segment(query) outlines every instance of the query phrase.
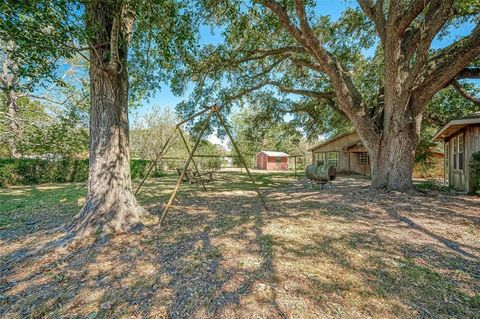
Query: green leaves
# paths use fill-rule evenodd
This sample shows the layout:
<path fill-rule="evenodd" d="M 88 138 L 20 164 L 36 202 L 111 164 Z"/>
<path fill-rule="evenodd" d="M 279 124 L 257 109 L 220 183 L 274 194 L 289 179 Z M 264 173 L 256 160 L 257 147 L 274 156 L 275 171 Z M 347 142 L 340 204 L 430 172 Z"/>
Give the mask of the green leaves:
<path fill-rule="evenodd" d="M 134 2 L 134 9 L 136 15 L 134 28 L 131 39 L 129 64 L 131 95 L 132 99 L 137 99 L 141 97 L 151 97 L 161 84 L 169 80 L 174 81 L 175 91 L 180 92 L 186 84 L 176 80 L 176 74 L 185 71 L 185 65 L 191 62 L 196 51 L 198 38 L 198 8 L 189 1 L 177 0 L 162 1 L 158 0 L 152 1 L 143 0 Z"/>
<path fill-rule="evenodd" d="M 57 61 L 63 57 L 67 58 L 72 57 L 74 51 L 73 47 L 81 41 L 81 29 L 78 25 L 82 22 L 78 18 L 79 6 L 67 1 L 61 0 L 20 1 L 4 0 L 0 2 L 0 39 L 4 53 L 12 59 L 18 67 L 17 76 L 27 80 L 30 88 L 41 80 L 46 78 L 51 79 L 55 78 L 55 72 L 58 66 Z"/>

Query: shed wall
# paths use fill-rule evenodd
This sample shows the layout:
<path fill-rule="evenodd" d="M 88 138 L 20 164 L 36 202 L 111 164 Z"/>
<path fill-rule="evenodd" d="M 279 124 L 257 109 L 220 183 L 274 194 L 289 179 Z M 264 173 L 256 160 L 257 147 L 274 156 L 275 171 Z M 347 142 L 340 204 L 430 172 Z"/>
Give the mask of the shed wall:
<path fill-rule="evenodd" d="M 371 176 L 370 163 L 366 165 L 359 164 L 359 153 L 367 151 L 362 147 L 357 146 L 350 148 L 350 152 L 347 152 L 346 148 L 356 142 L 360 140 L 360 139 L 357 133 L 352 133 L 341 137 L 319 147 L 312 149 L 312 154 L 311 163 L 315 163 L 318 157 L 318 153 L 337 152 L 338 156 L 337 168 L 337 172 L 341 174 L 349 174 L 349 160 L 350 162 L 350 173 Z"/>
<path fill-rule="evenodd" d="M 449 186 L 461 191 L 472 192 L 474 179 L 473 178 L 470 164 L 473 159 L 473 153 L 480 151 L 480 125 L 471 125 L 462 129 L 450 136 L 445 140 L 445 146 L 448 151 L 446 156 L 448 171 L 448 176 Z M 455 139 L 463 133 L 464 145 L 463 150 L 464 154 L 463 169 L 455 168 L 454 161 L 454 155 Z"/>
<path fill-rule="evenodd" d="M 278 157 L 278 161 L 276 156 L 268 156 L 264 153 L 260 152 L 256 157 L 256 168 L 262 170 L 288 170 L 288 157 Z"/>

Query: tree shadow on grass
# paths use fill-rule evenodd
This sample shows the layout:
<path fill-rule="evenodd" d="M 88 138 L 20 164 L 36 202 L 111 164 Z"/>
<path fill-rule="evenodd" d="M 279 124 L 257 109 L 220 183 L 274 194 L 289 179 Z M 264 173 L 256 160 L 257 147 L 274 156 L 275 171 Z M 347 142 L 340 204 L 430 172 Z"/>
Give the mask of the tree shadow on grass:
<path fill-rule="evenodd" d="M 320 308 L 319 312 L 325 316 L 340 317 L 348 316 L 355 317 L 395 317 L 406 318 L 411 317 L 434 318 L 446 317 L 467 318 L 476 318 L 480 313 L 479 293 L 480 287 L 480 262 L 450 252 L 433 245 L 420 245 L 408 243 L 401 243 L 377 230 L 357 230 L 351 229 L 347 232 L 332 234 L 322 234 L 303 245 L 297 242 L 290 242 L 281 236 L 275 238 L 276 247 L 287 260 L 304 260 L 298 264 L 302 271 L 290 273 L 284 284 L 297 294 L 297 299 L 310 300 Z M 309 266 L 315 262 L 319 268 Z"/>
<path fill-rule="evenodd" d="M 159 230 L 146 229 L 141 233 L 110 238 L 92 238 L 90 242 L 65 251 L 59 251 L 45 247 L 36 247 L 39 253 L 7 263 L 8 267 L 2 268 L 2 277 L 9 279 L 0 288 L 2 298 L 0 316 L 29 316 L 34 317 L 93 316 L 105 318 L 124 316 L 187 318 L 208 316 L 227 316 L 229 311 L 238 312 L 244 297 L 252 294 L 259 284 L 267 285 L 274 274 L 271 249 L 268 238 L 261 233 L 262 219 L 258 205 L 251 204 L 253 197 L 236 195 L 228 198 L 215 198 L 215 205 L 208 204 L 212 198 L 204 198 L 203 202 L 174 208 L 166 225 Z M 259 262 L 252 267 L 242 267 L 225 259 L 225 248 L 222 243 L 242 239 L 243 249 Z M 274 294 L 269 293 L 259 304 L 271 313 L 277 313 L 276 317 L 285 317 L 275 303 Z M 200 212 L 196 211 L 200 206 L 210 208 Z M 11 260 L 17 252 L 5 257 Z M 232 211 L 232 199 L 236 204 Z"/>
<path fill-rule="evenodd" d="M 48 247 L 40 249 L 43 242 L 28 248 L 40 252 L 8 263 L 8 268 L 1 262 L 0 317 L 88 317 L 107 318 L 135 316 L 149 318 L 263 317 L 284 318 L 307 316 L 314 317 L 475 317 L 478 313 L 479 259 L 465 255 L 442 242 L 442 238 L 454 241 L 470 254 L 475 254 L 476 247 L 453 239 L 428 225 L 424 226 L 424 220 L 435 220 L 435 212 L 421 202 L 423 197 L 409 199 L 401 196 L 383 201 L 376 197 L 368 198 L 363 181 L 350 188 L 341 184 L 332 191 L 310 191 L 301 181 L 292 186 L 266 192 L 272 211 L 261 213 L 260 204 L 254 193 L 225 192 L 215 193 L 183 194 L 168 216 L 166 224 L 159 229 L 147 228 L 137 233 L 107 238 L 95 238 L 71 250 L 57 251 Z M 419 228 L 388 214 L 387 207 L 406 217 L 408 213 L 402 205 L 408 200 L 416 203 L 422 222 L 408 216 Z M 475 222 L 475 216 L 445 208 L 456 223 Z M 449 221 L 447 212 L 443 212 L 436 220 L 445 223 Z M 467 206 L 472 203 L 462 203 L 463 199 L 451 197 L 448 201 Z M 18 251 L 12 250 L 6 257 L 9 261 Z"/>

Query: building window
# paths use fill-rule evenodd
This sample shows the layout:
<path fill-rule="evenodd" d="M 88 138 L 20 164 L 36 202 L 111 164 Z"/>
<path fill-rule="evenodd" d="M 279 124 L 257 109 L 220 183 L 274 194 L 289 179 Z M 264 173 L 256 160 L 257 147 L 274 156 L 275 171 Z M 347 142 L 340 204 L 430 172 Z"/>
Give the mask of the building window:
<path fill-rule="evenodd" d="M 464 138 L 463 133 L 458 136 L 458 154 L 459 160 L 458 158 L 459 169 L 462 170 L 464 169 Z"/>
<path fill-rule="evenodd" d="M 464 138 L 463 133 L 453 138 L 453 168 L 456 169 L 463 170 L 464 168 Z"/>
<path fill-rule="evenodd" d="M 276 163 L 281 163 L 282 162 L 282 158 L 280 157 L 276 157 L 275 159 Z"/>
<path fill-rule="evenodd" d="M 335 165 L 333 166 L 337 167 L 338 161 L 338 152 L 328 152 L 328 156 L 327 161 L 328 165 Z"/>
<path fill-rule="evenodd" d="M 324 165 L 325 163 L 325 153 L 323 152 L 317 152 L 319 153 L 315 153 L 315 163 L 318 165 Z"/>
<path fill-rule="evenodd" d="M 361 152 L 359 153 L 358 154 L 359 158 L 358 159 L 360 165 L 368 165 L 369 161 L 369 157 L 367 152 Z"/>

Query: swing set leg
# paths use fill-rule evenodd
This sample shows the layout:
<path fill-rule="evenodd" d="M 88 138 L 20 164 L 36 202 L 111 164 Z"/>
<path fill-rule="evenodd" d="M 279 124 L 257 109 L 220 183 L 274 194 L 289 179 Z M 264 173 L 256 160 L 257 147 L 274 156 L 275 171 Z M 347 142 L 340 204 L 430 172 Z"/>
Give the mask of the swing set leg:
<path fill-rule="evenodd" d="M 212 111 L 210 111 L 205 121 L 201 131 L 185 164 L 181 174 L 178 179 L 175 187 L 160 217 L 159 224 L 160 225 L 162 224 L 166 216 L 169 209 L 172 205 L 177 193 L 181 183 L 184 178 L 189 165 L 193 158 L 193 155 L 197 149 L 200 143 L 202 137 L 210 121 L 212 115 Z"/>
<path fill-rule="evenodd" d="M 260 199 L 265 210 L 268 210 L 266 203 L 266 202 L 255 181 L 252 175 L 251 174 L 249 169 L 243 157 L 226 124 L 222 116 L 219 111 L 218 107 L 215 106 L 214 112 L 215 111 L 220 122 L 222 126 L 225 130 L 232 144 L 232 145 L 237 153 L 241 162 L 245 169 L 251 181 L 254 186 L 257 193 Z"/>
<path fill-rule="evenodd" d="M 160 217 L 158 225 L 161 226 L 166 217 L 169 209 L 172 205 L 181 184 L 184 178 L 190 163 L 192 161 L 198 173 L 198 168 L 193 158 L 194 155 L 200 143 L 201 139 L 209 124 L 213 113 L 215 113 L 231 142 L 238 155 L 240 160 L 248 175 L 258 195 L 265 210 L 268 210 L 265 199 L 259 189 L 247 165 L 224 120 L 219 111 L 221 109 L 215 105 L 211 107 L 211 108 L 201 130 L 191 151 L 179 126 L 180 125 L 206 112 L 208 110 L 201 111 L 187 119 L 177 125 L 176 129 L 178 129 L 189 154 L 189 156 L 179 177 L 172 193 Z M 206 190 L 204 183 L 202 183 L 204 190 Z"/>

